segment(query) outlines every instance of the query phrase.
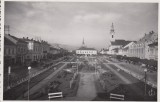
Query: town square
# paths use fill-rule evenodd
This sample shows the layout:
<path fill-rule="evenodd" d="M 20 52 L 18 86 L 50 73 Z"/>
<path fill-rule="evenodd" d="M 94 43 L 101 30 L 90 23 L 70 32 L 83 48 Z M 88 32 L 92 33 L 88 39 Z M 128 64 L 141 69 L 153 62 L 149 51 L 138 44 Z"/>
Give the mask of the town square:
<path fill-rule="evenodd" d="M 158 59 L 158 3 L 134 3 L 96 2 L 45 2 L 39 1 L 35 2 L 5 1 L 4 4 L 5 8 L 4 21 L 4 45 L 3 78 L 3 100 L 12 101 L 12 100 L 29 101 L 107 101 L 157 101 Z"/>

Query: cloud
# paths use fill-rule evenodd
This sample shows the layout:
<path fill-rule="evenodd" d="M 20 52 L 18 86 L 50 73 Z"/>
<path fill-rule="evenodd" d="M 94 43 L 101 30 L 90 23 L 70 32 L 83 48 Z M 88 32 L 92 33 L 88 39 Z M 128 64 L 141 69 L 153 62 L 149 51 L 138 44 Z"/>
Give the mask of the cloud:
<path fill-rule="evenodd" d="M 90 23 L 93 22 L 97 22 L 101 23 L 111 21 L 115 21 L 121 18 L 122 16 L 123 15 L 113 13 L 99 14 L 94 13 L 90 13 L 90 14 L 81 15 L 77 15 L 73 18 L 73 22 L 78 23 L 88 23 L 86 22 Z"/>

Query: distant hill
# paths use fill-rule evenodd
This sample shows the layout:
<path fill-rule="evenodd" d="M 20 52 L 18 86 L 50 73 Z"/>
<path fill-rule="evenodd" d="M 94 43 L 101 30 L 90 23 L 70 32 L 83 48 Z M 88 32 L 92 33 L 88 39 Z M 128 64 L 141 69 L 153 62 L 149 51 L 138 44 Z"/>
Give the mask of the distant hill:
<path fill-rule="evenodd" d="M 78 47 L 74 46 L 67 45 L 63 44 L 53 43 L 49 45 L 51 45 L 51 46 L 58 49 L 62 48 L 68 50 L 68 51 L 72 51 L 78 49 Z"/>

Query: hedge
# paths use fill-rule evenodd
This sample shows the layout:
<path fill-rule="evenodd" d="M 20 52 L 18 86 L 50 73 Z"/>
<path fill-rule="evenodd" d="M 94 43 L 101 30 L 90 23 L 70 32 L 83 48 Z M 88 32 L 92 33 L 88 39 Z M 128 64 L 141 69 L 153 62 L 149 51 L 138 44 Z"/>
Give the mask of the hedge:
<path fill-rule="evenodd" d="M 156 70 L 157 72 L 157 66 L 158 62 L 157 64 L 158 61 L 151 59 L 150 60 L 146 59 L 142 59 L 135 57 L 130 57 L 118 55 L 115 57 L 119 60 L 124 60 L 130 63 L 132 62 L 134 64 L 145 64 L 148 69 L 152 70 Z"/>

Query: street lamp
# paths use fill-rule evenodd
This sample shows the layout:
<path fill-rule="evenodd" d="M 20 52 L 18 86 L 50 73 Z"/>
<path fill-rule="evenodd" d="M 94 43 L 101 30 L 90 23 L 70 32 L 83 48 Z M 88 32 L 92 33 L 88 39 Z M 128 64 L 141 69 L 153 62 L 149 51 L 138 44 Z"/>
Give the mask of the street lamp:
<path fill-rule="evenodd" d="M 11 71 L 11 67 L 9 65 L 8 70 L 8 84 L 7 89 L 10 89 L 10 77 Z"/>
<path fill-rule="evenodd" d="M 77 75 L 78 73 L 78 63 L 79 59 L 77 59 Z"/>
<path fill-rule="evenodd" d="M 146 68 L 144 69 L 145 75 L 145 89 L 144 92 L 145 90 L 144 96 L 146 96 L 146 83 L 147 73 L 147 69 Z"/>
<path fill-rule="evenodd" d="M 31 67 L 29 65 L 28 70 L 28 101 L 30 99 L 29 94 L 30 96 L 30 83 L 29 85 L 30 81 L 30 73 Z"/>
<path fill-rule="evenodd" d="M 96 73 L 96 64 L 97 60 L 95 58 L 95 75 Z"/>

